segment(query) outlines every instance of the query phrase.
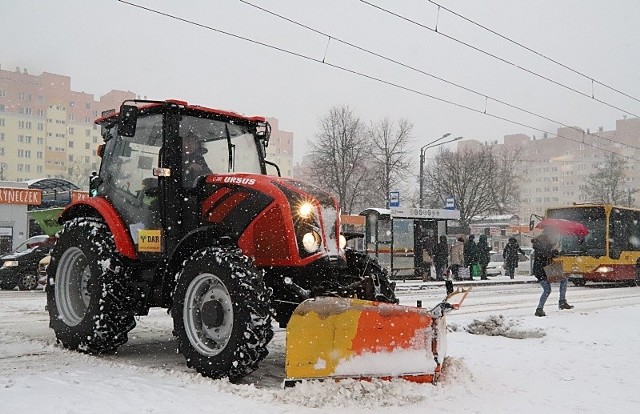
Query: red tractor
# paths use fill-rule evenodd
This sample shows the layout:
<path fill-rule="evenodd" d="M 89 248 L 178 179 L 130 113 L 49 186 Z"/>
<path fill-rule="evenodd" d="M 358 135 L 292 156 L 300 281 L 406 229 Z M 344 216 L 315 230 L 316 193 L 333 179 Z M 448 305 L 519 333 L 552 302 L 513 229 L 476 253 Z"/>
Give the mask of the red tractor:
<path fill-rule="evenodd" d="M 255 370 L 267 353 L 267 345 L 273 335 L 272 317 L 284 327 L 298 305 L 307 299 L 322 296 L 357 298 L 380 302 L 396 303 L 394 288 L 385 271 L 365 254 L 345 249 L 345 240 L 340 231 L 340 211 L 334 197 L 315 186 L 293 179 L 267 175 L 266 166 L 265 153 L 271 129 L 263 117 L 249 117 L 172 100 L 163 101 L 125 100 L 118 113 L 113 112 L 97 120 L 104 140 L 98 151 L 102 159 L 99 173 L 91 179 L 91 197 L 71 204 L 59 217 L 62 227 L 48 267 L 47 301 L 51 327 L 64 347 L 91 353 L 113 352 L 126 341 L 138 315 L 146 315 L 151 307 L 169 308 L 179 349 L 189 364 L 204 376 L 237 380 Z"/>

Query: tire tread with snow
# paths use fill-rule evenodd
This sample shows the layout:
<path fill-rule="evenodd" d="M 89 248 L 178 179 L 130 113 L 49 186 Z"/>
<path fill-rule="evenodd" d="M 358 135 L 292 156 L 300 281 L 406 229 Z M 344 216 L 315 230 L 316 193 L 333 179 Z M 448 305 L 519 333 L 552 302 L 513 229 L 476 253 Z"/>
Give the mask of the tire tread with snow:
<path fill-rule="evenodd" d="M 132 309 L 128 304 L 128 290 L 125 283 L 126 274 L 125 269 L 118 255 L 113 237 L 106 223 L 100 218 L 83 217 L 73 219 L 65 223 L 52 252 L 51 262 L 48 267 L 47 306 L 50 316 L 50 326 L 64 347 L 89 353 L 111 353 L 128 340 L 127 333 L 136 325 Z"/>
<path fill-rule="evenodd" d="M 231 381 L 236 381 L 257 369 L 258 365 L 268 354 L 267 345 L 273 336 L 270 311 L 270 292 L 266 287 L 261 273 L 254 268 L 250 259 L 243 255 L 239 249 L 213 246 L 200 249 L 183 263 L 183 267 L 176 277 L 176 286 L 173 296 L 172 315 L 174 323 L 174 335 L 177 339 L 179 350 L 187 360 L 187 365 L 194 368 L 204 376 L 214 378 L 227 378 Z"/>

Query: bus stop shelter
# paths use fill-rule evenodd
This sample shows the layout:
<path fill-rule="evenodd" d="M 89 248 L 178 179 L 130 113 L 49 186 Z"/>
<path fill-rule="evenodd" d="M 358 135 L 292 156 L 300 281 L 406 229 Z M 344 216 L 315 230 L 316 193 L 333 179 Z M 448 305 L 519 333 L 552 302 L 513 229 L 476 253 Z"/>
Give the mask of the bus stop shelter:
<path fill-rule="evenodd" d="M 460 214 L 459 210 L 445 209 L 403 208 L 398 207 L 389 209 L 370 208 L 363 211 L 359 214 L 365 217 L 365 246 L 367 251 L 371 256 L 376 257 L 379 263 L 390 271 L 392 278 L 401 278 L 405 279 L 409 276 L 421 278 L 425 272 L 431 272 L 423 266 L 423 249 L 428 251 L 436 243 L 440 235 L 447 235 L 448 221 L 459 220 Z"/>

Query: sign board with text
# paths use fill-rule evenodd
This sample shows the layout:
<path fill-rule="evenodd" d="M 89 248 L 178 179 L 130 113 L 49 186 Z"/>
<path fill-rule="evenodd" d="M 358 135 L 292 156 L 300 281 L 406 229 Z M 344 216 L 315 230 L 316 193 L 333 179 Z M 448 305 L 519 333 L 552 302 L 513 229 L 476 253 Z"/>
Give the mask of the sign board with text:
<path fill-rule="evenodd" d="M 429 219 L 452 220 L 460 220 L 460 210 L 440 209 L 414 208 L 391 208 L 391 218 L 408 218 Z"/>
<path fill-rule="evenodd" d="M 38 189 L 14 188 L 0 187 L 0 204 L 36 205 L 40 205 L 42 201 L 42 190 Z"/>
<path fill-rule="evenodd" d="M 400 205 L 400 199 L 399 192 L 397 191 L 393 191 L 389 192 L 389 207 L 399 207 Z"/>

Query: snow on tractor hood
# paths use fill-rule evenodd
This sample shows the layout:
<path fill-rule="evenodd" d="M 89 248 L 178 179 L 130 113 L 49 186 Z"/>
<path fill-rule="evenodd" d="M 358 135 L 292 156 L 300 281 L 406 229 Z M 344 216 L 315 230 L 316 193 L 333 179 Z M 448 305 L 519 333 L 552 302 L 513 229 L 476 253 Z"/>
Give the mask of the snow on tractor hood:
<path fill-rule="evenodd" d="M 202 206 L 203 219 L 212 223 L 218 223 L 225 226 L 238 240 L 238 244 L 245 253 L 255 258 L 259 265 L 281 266 L 302 266 L 323 257 L 337 258 L 345 255 L 341 245 L 339 208 L 336 199 L 328 193 L 311 184 L 294 179 L 262 175 L 236 173 L 207 176 L 205 183 L 214 187 Z"/>

